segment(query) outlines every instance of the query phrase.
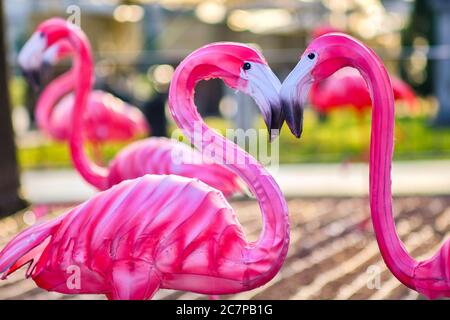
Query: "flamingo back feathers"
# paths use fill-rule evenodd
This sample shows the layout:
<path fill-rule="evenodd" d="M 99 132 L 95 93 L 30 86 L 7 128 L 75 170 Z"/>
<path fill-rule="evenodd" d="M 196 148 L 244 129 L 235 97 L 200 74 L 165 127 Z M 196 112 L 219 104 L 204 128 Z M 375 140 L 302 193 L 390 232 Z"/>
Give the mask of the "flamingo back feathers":
<path fill-rule="evenodd" d="M 204 160 L 199 152 L 182 143 L 172 139 L 164 138 L 151 138 L 135 142 L 121 152 L 117 156 L 110 165 L 110 185 L 113 185 L 123 180 L 136 178 L 148 173 L 155 174 L 172 174 L 192 178 L 196 178 L 210 186 L 221 191 L 227 197 L 242 190 L 237 176 L 227 168 L 221 165 Z"/>
<path fill-rule="evenodd" d="M 90 93 L 88 101 L 87 111 L 85 117 L 84 128 L 87 140 L 94 142 L 119 141 L 129 140 L 139 136 L 145 136 L 149 134 L 149 127 L 144 116 L 137 108 L 130 105 L 108 93 L 97 90 Z M 52 136 L 59 140 L 64 140 L 68 139 L 70 133 L 71 127 L 68 123 L 72 117 L 72 112 L 74 105 L 74 94 L 69 94 L 60 100 L 53 110 L 51 120 L 51 126 Z"/>
<path fill-rule="evenodd" d="M 216 278 L 223 278 L 224 261 L 240 261 L 242 253 L 238 250 L 246 240 L 235 214 L 222 193 L 197 180 L 171 175 L 167 176 L 147 175 L 140 178 L 123 182 L 106 191 L 102 192 L 55 220 L 25 230 L 10 242 L 0 254 L 0 271 L 6 271 L 30 251 L 51 236 L 38 262 L 32 277 L 39 286 L 48 290 L 66 293 L 94 293 L 111 291 L 111 272 L 119 261 L 137 262 L 142 261 L 156 268 L 158 273 L 164 276 L 160 287 L 182 288 L 178 274 L 194 278 L 204 275 Z M 70 274 L 66 271 L 72 266 L 77 266 L 84 281 L 82 287 L 73 289 L 67 288 L 66 282 Z M 239 284 L 243 276 L 235 267 L 233 282 L 236 288 Z M 208 284 L 200 281 L 195 291 L 206 290 Z"/>

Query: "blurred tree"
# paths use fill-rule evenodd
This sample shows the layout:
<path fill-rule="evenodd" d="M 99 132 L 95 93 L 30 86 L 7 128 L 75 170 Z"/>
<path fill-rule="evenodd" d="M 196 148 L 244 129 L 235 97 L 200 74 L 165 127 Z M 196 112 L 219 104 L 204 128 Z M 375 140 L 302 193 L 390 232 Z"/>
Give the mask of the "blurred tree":
<path fill-rule="evenodd" d="M 167 94 L 163 93 L 157 92 L 151 99 L 143 104 L 142 110 L 150 126 L 151 130 L 151 135 L 157 137 L 165 137 L 168 135 L 167 128 L 167 120 L 165 114 L 165 106 L 167 99 Z"/>
<path fill-rule="evenodd" d="M 439 111 L 433 123 L 437 126 L 450 126 L 450 58 L 448 52 L 448 47 L 450 44 L 450 1 L 446 0 L 431 0 L 430 4 L 434 12 L 435 18 L 433 21 L 435 31 L 433 34 L 437 48 L 435 56 L 434 69 L 434 84 L 435 94 L 439 101 Z"/>
<path fill-rule="evenodd" d="M 5 31 L 4 18 L 3 1 L 0 1 L 0 92 L 4 92 L 0 96 L 0 216 L 6 216 L 11 214 L 26 207 L 27 203 L 20 197 L 19 192 L 20 185 L 19 174 L 16 155 L 16 148 L 14 138 L 13 128 L 11 118 L 10 100 L 8 84 L 7 53 L 5 42 Z"/>
<path fill-rule="evenodd" d="M 142 105 L 142 110 L 150 126 L 152 136 L 161 136 L 163 137 L 168 136 L 167 127 L 168 125 L 165 110 L 165 106 L 167 98 L 167 93 L 163 92 L 165 90 L 159 90 L 162 92 L 158 92 Z M 157 44 L 159 35 L 163 32 L 162 28 L 163 24 L 163 19 L 162 8 L 157 4 L 145 6 L 145 20 L 149 22 L 142 25 L 143 31 L 145 38 L 144 43 L 143 52 L 149 52 L 158 48 Z M 155 61 L 148 61 L 147 57 L 143 56 L 141 59 L 140 67 L 139 71 L 146 75 L 150 63 L 154 63 L 158 60 L 163 60 L 163 57 L 156 57 Z"/>
<path fill-rule="evenodd" d="M 434 34 L 435 32 L 433 22 L 434 16 L 433 11 L 429 4 L 429 0 L 416 0 L 414 3 L 412 12 L 407 27 L 402 32 L 401 43 L 402 41 L 402 47 L 411 48 L 414 46 L 415 41 L 419 38 L 425 39 L 430 46 L 435 44 Z M 401 76 L 408 81 L 419 94 L 426 95 L 432 94 L 434 92 L 433 85 L 433 61 L 428 60 L 422 75 L 414 74 L 412 71 L 411 63 L 415 61 L 410 59 L 414 52 L 413 51 L 406 53 L 410 56 L 406 59 L 402 60 L 401 67 Z"/>

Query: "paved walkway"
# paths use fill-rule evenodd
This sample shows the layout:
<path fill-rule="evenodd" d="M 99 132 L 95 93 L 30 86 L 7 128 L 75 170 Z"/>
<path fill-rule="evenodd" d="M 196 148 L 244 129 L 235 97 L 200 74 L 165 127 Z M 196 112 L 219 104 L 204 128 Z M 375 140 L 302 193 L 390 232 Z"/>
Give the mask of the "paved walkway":
<path fill-rule="evenodd" d="M 369 184 L 369 169 L 367 164 L 350 164 L 346 165 L 338 164 L 305 164 L 303 165 L 285 165 L 281 167 L 273 173 L 282 190 L 287 197 L 306 196 L 359 196 L 368 194 Z M 447 160 L 443 161 L 425 161 L 397 162 L 393 164 L 392 180 L 393 192 L 394 195 L 430 195 L 434 194 L 445 195 L 450 194 L 450 161 Z"/>
<path fill-rule="evenodd" d="M 303 164 L 301 165 L 284 165 L 277 169 L 271 171 L 284 193 L 288 197 L 355 196 L 363 196 L 368 194 L 368 167 L 364 164 Z M 68 203 L 81 202 L 93 195 L 96 191 L 81 179 L 74 170 L 42 170 L 24 172 L 22 181 L 24 194 L 32 203 Z M 430 161 L 396 162 L 393 167 L 393 191 L 395 195 L 429 195 L 433 194 L 450 195 L 450 161 Z"/>

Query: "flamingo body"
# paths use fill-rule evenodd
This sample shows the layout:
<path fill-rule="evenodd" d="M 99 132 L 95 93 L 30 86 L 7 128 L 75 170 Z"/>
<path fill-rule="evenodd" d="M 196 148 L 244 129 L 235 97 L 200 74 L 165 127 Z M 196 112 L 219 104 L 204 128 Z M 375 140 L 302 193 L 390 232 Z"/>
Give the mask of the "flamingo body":
<path fill-rule="evenodd" d="M 357 70 L 348 66 L 339 70 L 329 77 L 321 81 L 314 82 L 311 88 L 310 95 L 310 101 L 314 109 L 320 113 L 325 114 L 329 113 L 334 110 L 348 107 L 353 109 L 360 114 L 371 108 L 372 102 L 366 83 Z M 412 89 L 400 79 L 391 76 L 392 86 L 395 100 L 403 100 L 407 102 L 410 110 L 414 110 L 417 105 L 416 97 Z"/>
<path fill-rule="evenodd" d="M 31 263 L 28 273 L 40 288 L 69 294 L 88 293 L 103 293 L 118 299 L 149 299 L 157 288 L 167 288 L 213 294 L 231 293 L 247 289 L 246 278 L 250 272 L 245 264 L 240 262 L 245 236 L 234 212 L 220 192 L 199 181 L 177 176 L 147 175 L 137 179 L 123 182 L 107 191 L 102 192 L 53 221 L 34 226 L 17 235 L 0 253 L 0 271 L 5 272 L 4 277 L 26 263 Z M 79 268 L 80 282 L 79 288 L 68 285 L 74 267 Z"/>
<path fill-rule="evenodd" d="M 95 90 L 90 93 L 87 103 L 87 110 L 84 122 L 84 133 L 87 140 L 94 143 L 101 143 L 109 141 L 127 141 L 139 136 L 143 136 L 149 134 L 149 128 L 144 116 L 137 108 L 130 105 L 108 93 L 100 90 Z M 74 97 L 72 93 L 64 97 L 60 102 L 56 104 L 49 120 L 47 131 L 53 139 L 64 141 L 68 140 L 70 135 L 72 114 L 74 103 Z"/>
<path fill-rule="evenodd" d="M 148 173 L 157 174 L 173 174 L 193 178 L 197 178 L 207 184 L 223 192 L 227 198 L 242 189 L 239 185 L 237 176 L 224 166 L 210 162 L 205 163 L 205 160 L 199 152 L 176 140 L 161 137 L 159 138 L 154 137 L 134 142 L 122 150 L 110 164 L 107 185 L 105 189 L 110 187 L 124 180 L 137 178 Z"/>

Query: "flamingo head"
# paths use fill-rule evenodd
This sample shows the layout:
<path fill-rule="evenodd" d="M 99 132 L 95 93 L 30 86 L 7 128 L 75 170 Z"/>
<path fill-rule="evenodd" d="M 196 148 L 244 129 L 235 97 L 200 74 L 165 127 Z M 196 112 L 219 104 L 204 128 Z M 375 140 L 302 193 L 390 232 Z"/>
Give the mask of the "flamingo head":
<path fill-rule="evenodd" d="M 75 26 L 60 18 L 52 18 L 41 23 L 33 34 L 23 47 L 18 56 L 18 62 L 25 76 L 33 87 L 38 87 L 40 83 L 41 74 L 40 70 L 45 62 L 46 51 L 62 39 L 66 38 L 70 35 L 70 30 L 76 28 Z M 56 48 L 54 49 L 58 51 L 60 49 Z"/>
<path fill-rule="evenodd" d="M 269 131 L 269 135 L 271 141 L 278 136 L 279 130 L 284 122 L 279 95 L 279 91 L 281 87 L 281 83 L 278 78 L 273 72 L 260 52 L 253 48 L 243 44 L 228 42 L 210 44 L 191 53 L 192 58 L 198 57 L 200 64 L 196 68 L 198 72 L 197 80 L 204 80 L 214 78 L 220 78 L 231 88 L 244 93 L 252 97 L 258 106 L 263 116 L 266 125 Z"/>
<path fill-rule="evenodd" d="M 73 53 L 73 48 L 68 41 L 64 40 L 62 40 L 49 47 L 44 53 L 42 58 L 43 62 L 42 60 L 43 67 L 50 67 L 54 66 L 61 60 L 65 58 Z"/>
<path fill-rule="evenodd" d="M 68 41 L 62 40 L 49 47 L 43 54 L 42 63 L 40 69 L 40 75 L 45 79 L 49 78 L 50 71 L 54 66 L 58 64 L 58 62 L 65 58 L 69 56 L 73 53 L 73 48 Z"/>
<path fill-rule="evenodd" d="M 331 75 L 338 70 L 346 66 L 352 66 L 353 59 L 352 58 L 354 48 L 352 46 L 356 40 L 347 35 L 340 33 L 328 33 L 313 40 L 303 54 L 295 67 L 283 82 L 280 92 L 280 96 L 284 115 L 287 123 L 292 133 L 298 138 L 301 136 L 303 128 L 303 113 L 311 85 L 315 81 L 319 81 Z"/>

